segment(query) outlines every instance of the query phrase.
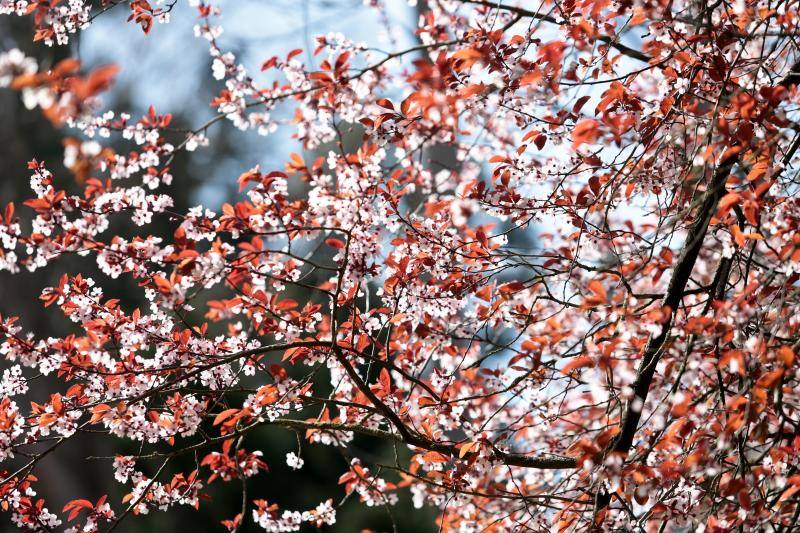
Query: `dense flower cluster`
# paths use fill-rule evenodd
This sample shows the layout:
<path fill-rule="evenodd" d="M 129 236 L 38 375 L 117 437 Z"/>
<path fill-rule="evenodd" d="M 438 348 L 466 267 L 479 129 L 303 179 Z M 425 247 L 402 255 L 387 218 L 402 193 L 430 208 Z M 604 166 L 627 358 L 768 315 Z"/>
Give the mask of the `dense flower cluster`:
<path fill-rule="evenodd" d="M 575 1 L 567 2 L 429 1 L 418 22 L 418 45 L 386 54 L 337 34 L 318 36 L 314 67 L 297 50 L 265 60 L 260 69 L 277 80 L 264 87 L 223 43 L 222 11 L 216 4 L 193 0 L 198 16 L 195 34 L 209 49 L 212 75 L 222 87 L 210 103 L 217 116 L 192 130 L 180 130 L 153 108 L 141 118 L 102 109 L 97 96 L 113 83 L 114 65 L 87 70 L 70 58 L 45 69 L 16 49 L 0 53 L 0 87 L 18 91 L 25 105 L 70 131 L 63 162 L 75 177 L 53 175 L 44 161 L 29 162 L 31 196 L 20 208 L 9 203 L 0 217 L 0 269 L 19 277 L 74 254 L 96 264 L 98 277 L 69 271 L 39 297 L 70 320 L 75 334 L 62 337 L 22 329 L 15 317 L 0 316 L 0 460 L 5 465 L 0 482 L 0 504 L 20 529 L 94 531 L 103 523 L 182 505 L 198 507 L 211 484 L 245 486 L 284 458 L 265 449 L 248 449 L 248 435 L 267 425 L 300 432 L 310 446 L 334 446 L 349 456 L 341 474 L 342 493 L 371 506 L 393 506 L 407 490 L 416 506 L 435 506 L 446 531 L 591 530 L 794 530 L 800 510 L 800 284 L 800 209 L 796 173 L 800 56 L 795 40 L 800 4 L 747 0 L 728 3 Z M 176 211 L 170 192 L 173 155 L 208 145 L 207 129 L 222 120 L 263 135 L 289 128 L 304 151 L 271 168 L 242 168 L 237 201 Z M 124 502 L 73 500 L 57 515 L 36 498 L 34 470 L 59 443 L 80 434 L 137 444 L 139 455 L 116 456 L 109 472 L 130 491 Z M 60 45 L 91 21 L 92 2 L 0 1 L 0 13 L 33 17 L 37 40 Z M 221 523 L 235 531 L 248 519 L 271 532 L 335 524 L 335 497 L 305 512 L 245 496 L 247 511 Z M 409 449 L 411 460 L 380 465 L 351 445 L 356 435 Z M 155 19 L 166 22 L 175 3 L 101 2 L 101 9 L 124 3 L 146 33 Z M 148 304 L 131 310 L 99 278 L 134 280 Z M 171 471 L 171 457 L 201 453 L 194 471 Z M 29 385 L 43 376 L 61 384 L 43 397 Z M 294 451 L 285 456 L 286 467 L 300 470 L 305 461 Z M 168 220 L 170 236 L 152 231 L 154 220 Z M 124 155 L 105 145 L 110 138 L 131 147 Z M 360 141 L 350 150 L 342 136 L 355 132 Z M 151 458 L 164 459 L 157 471 L 149 472 Z"/>

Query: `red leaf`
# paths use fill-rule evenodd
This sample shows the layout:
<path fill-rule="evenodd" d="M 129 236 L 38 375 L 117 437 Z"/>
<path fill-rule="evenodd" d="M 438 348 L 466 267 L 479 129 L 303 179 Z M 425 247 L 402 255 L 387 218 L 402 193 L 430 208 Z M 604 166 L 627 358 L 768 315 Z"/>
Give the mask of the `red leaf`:
<path fill-rule="evenodd" d="M 573 149 L 580 147 L 583 144 L 594 142 L 599 136 L 598 128 L 599 124 L 597 120 L 593 119 L 584 119 L 577 123 L 574 128 L 572 133 L 573 143 L 572 145 Z"/>
<path fill-rule="evenodd" d="M 580 368 L 593 366 L 593 360 L 588 356 L 579 356 L 571 359 L 562 369 L 562 373 L 567 374 L 572 371 Z"/>
<path fill-rule="evenodd" d="M 292 309 L 298 306 L 298 302 L 292 299 L 284 299 L 276 304 L 274 307 L 276 310 L 281 311 Z"/>
<path fill-rule="evenodd" d="M 213 422 L 213 425 L 218 425 L 224 422 L 234 416 L 240 412 L 240 410 L 235 408 L 231 408 L 233 409 L 228 409 L 223 411 L 216 416 Z"/>
<path fill-rule="evenodd" d="M 336 249 L 341 249 L 345 248 L 345 244 L 342 240 L 334 238 L 329 238 L 325 240 L 326 244 Z"/>

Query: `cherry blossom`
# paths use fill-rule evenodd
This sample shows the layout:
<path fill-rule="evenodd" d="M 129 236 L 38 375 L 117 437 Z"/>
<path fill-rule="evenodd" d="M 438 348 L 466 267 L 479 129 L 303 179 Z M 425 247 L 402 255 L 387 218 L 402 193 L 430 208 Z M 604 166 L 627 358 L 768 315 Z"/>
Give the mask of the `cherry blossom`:
<path fill-rule="evenodd" d="M 368 507 L 397 507 L 407 493 L 415 507 L 435 507 L 442 531 L 792 531 L 800 515 L 800 398 L 798 394 L 800 215 L 796 178 L 800 52 L 794 39 L 800 7 L 792 3 L 496 2 L 480 0 L 431 0 L 419 11 L 412 45 L 386 51 L 335 32 L 317 35 L 312 50 L 287 50 L 258 64 L 226 46 L 225 13 L 217 3 L 193 0 L 195 46 L 207 51 L 217 94 L 204 105 L 214 117 L 190 128 L 178 128 L 168 110 L 151 108 L 142 116 L 105 108 L 101 97 L 124 65 L 87 66 L 73 58 L 43 65 L 16 49 L 0 53 L 0 90 L 17 92 L 24 107 L 41 113 L 64 134 L 63 176 L 50 161 L 31 160 L 28 198 L 0 215 L 0 269 L 20 280 L 34 270 L 54 268 L 61 276 L 37 296 L 50 313 L 67 318 L 72 334 L 26 330 L 10 305 L 0 309 L 0 462 L 0 507 L 20 530 L 95 531 L 178 506 L 196 508 L 223 490 L 241 491 L 243 505 L 218 520 L 232 532 L 251 522 L 270 532 L 333 526 L 341 503 L 349 499 Z M 244 136 L 287 133 L 295 146 L 277 161 L 243 164 L 229 180 L 239 188 L 236 198 L 179 209 L 171 193 L 187 179 L 170 166 L 178 153 L 201 151 L 214 142 L 212 129 L 227 120 Z M 0 14 L 31 18 L 34 42 L 62 46 L 111 8 L 122 10 L 146 33 L 175 16 L 172 2 L 0 1 Z M 122 501 L 82 494 L 63 506 L 37 498 L 37 472 L 75 436 L 106 440 L 117 452 L 103 460 L 127 494 Z M 312 509 L 294 509 L 247 493 L 274 469 L 300 470 L 313 461 L 306 447 L 328 447 L 342 455 L 338 491 Z M 297 436 L 295 451 L 256 445 L 251 437 L 270 426 Z M 392 459 L 379 459 L 359 445 L 362 439 L 394 450 Z M 133 286 L 143 305 L 131 306 L 112 278 Z M 65 258 L 75 256 L 94 265 L 90 275 Z M 384 2 L 373 2 L 380 19 L 392 27 Z M 178 466 L 177 457 L 196 457 L 194 468 Z"/>

